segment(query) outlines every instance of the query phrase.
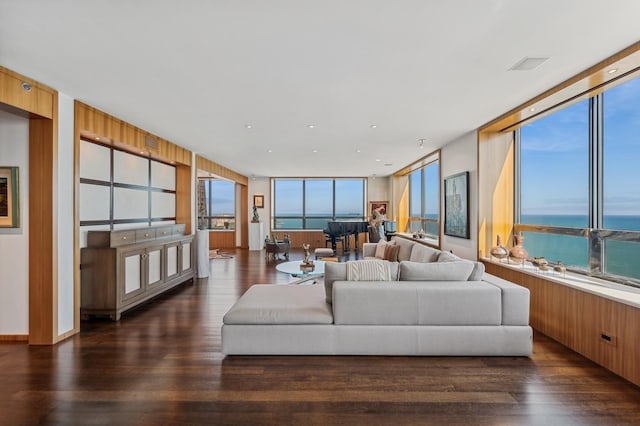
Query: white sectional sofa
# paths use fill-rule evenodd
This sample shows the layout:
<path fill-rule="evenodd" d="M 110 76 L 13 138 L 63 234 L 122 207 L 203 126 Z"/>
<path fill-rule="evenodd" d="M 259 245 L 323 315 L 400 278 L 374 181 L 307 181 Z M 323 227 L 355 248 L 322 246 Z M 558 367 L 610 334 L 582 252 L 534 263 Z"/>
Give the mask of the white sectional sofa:
<path fill-rule="evenodd" d="M 253 285 L 224 316 L 222 331 L 223 354 L 310 355 L 374 355 L 529 356 L 532 351 L 532 330 L 529 325 L 529 290 L 485 273 L 482 264 L 463 260 L 408 240 L 398 241 L 400 262 L 389 262 L 390 280 L 349 281 L 351 268 L 347 263 L 326 263 L 325 268 L 325 285 Z M 375 245 L 364 244 L 365 255 L 375 254 Z"/>

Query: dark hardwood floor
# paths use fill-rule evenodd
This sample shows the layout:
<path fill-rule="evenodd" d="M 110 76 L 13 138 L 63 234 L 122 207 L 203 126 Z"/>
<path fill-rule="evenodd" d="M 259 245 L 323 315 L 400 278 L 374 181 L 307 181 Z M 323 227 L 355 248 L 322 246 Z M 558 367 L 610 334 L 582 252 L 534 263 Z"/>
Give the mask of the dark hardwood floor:
<path fill-rule="evenodd" d="M 220 352 L 220 328 L 223 314 L 252 283 L 287 283 L 289 277 L 274 270 L 275 262 L 266 264 L 262 252 L 228 251 L 235 258 L 211 260 L 212 277 L 183 286 L 123 316 L 120 322 L 97 320 L 82 323 L 82 332 L 54 347 L 32 347 L 22 344 L 0 344 L 0 425 L 60 424 L 65 425 L 153 425 L 194 424 L 239 425 L 281 424 L 298 425 L 373 425 L 382 424 L 405 425 L 605 425 L 640 424 L 640 389 L 542 335 L 536 333 L 533 357 L 385 357 L 237 356 L 224 358 Z M 292 253 L 292 259 L 302 259 L 302 253 Z"/>

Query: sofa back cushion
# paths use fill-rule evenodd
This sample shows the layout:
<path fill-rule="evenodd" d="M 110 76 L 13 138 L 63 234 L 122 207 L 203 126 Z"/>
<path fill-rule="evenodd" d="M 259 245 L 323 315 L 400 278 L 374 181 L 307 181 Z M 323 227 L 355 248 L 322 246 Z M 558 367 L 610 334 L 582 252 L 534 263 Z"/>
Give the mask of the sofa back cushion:
<path fill-rule="evenodd" d="M 424 263 L 437 261 L 439 254 L 441 253 L 440 250 L 423 245 L 424 244 L 415 243 L 410 256 L 409 261 L 414 262 L 422 262 Z"/>
<path fill-rule="evenodd" d="M 500 288 L 484 282 L 452 282 L 436 281 L 428 283 L 411 282 L 383 283 L 335 281 L 334 288 L 333 312 L 335 325 L 474 325 L 501 325 L 502 314 L 501 293 Z"/>
<path fill-rule="evenodd" d="M 483 279 L 485 269 L 484 264 L 480 262 L 475 261 L 473 269 L 468 279 L 470 281 L 479 281 Z M 437 259 L 438 262 L 448 262 L 459 261 L 463 260 L 463 259 L 450 252 L 442 251 L 439 255 Z"/>
<path fill-rule="evenodd" d="M 411 254 L 413 248 L 416 243 L 412 241 L 403 238 L 397 237 L 392 237 L 392 241 L 400 247 L 398 254 L 398 261 L 406 261 L 410 260 Z"/>
<path fill-rule="evenodd" d="M 348 279 L 347 263 L 335 262 L 325 262 L 325 269 L 324 281 L 325 293 L 325 299 L 327 303 L 332 303 L 333 289 L 333 285 L 335 281 L 347 281 Z M 373 262 L 387 262 L 390 269 L 390 281 L 396 281 L 398 276 L 398 263 L 379 260 Z M 350 261 L 353 262 L 370 262 L 372 261 Z"/>
<path fill-rule="evenodd" d="M 399 281 L 467 281 L 474 267 L 473 263 L 469 261 L 461 260 L 453 262 L 440 262 L 426 263 L 405 261 L 400 262 L 399 277 Z"/>

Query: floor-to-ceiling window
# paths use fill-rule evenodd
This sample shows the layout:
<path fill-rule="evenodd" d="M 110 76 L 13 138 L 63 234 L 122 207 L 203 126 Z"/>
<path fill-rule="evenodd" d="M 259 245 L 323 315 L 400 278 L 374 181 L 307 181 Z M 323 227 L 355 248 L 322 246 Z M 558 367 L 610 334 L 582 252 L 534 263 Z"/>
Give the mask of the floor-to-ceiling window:
<path fill-rule="evenodd" d="M 420 168 L 413 171 L 409 174 L 409 215 L 408 228 L 407 232 L 424 232 L 428 237 L 437 239 L 439 235 L 440 188 L 439 167 L 439 159 L 435 160 Z"/>
<path fill-rule="evenodd" d="M 595 96 L 577 102 L 553 112 L 516 130 L 516 179 L 517 184 L 516 232 L 522 232 L 525 237 L 525 245 L 530 257 L 544 257 L 552 263 L 561 262 L 573 270 L 632 283 L 640 279 L 640 265 L 634 260 L 640 257 L 640 190 L 636 184 L 640 178 L 640 171 L 637 166 L 640 162 L 640 78 L 636 78 Z"/>
<path fill-rule="evenodd" d="M 313 179 L 287 179 L 283 178 L 272 180 L 274 197 L 273 218 L 273 229 L 325 229 L 328 221 L 337 220 L 365 220 L 365 180 L 361 178 L 353 179 L 329 179 L 325 178 Z"/>
<path fill-rule="evenodd" d="M 200 200 L 199 203 L 204 201 L 204 205 L 199 205 L 199 227 L 210 229 L 235 229 L 235 183 L 221 179 L 199 178 L 200 191 L 204 193 L 204 197 L 200 196 L 205 200 Z"/>

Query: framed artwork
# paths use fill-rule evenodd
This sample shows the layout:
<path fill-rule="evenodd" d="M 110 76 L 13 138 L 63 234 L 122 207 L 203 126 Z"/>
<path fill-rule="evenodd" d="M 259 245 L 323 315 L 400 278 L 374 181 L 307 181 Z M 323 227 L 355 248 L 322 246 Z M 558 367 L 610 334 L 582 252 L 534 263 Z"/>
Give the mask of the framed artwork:
<path fill-rule="evenodd" d="M 253 205 L 258 208 L 264 208 L 264 195 L 254 195 L 253 198 Z"/>
<path fill-rule="evenodd" d="M 20 226 L 19 219 L 19 192 L 18 167 L 0 167 L 0 227 L 13 228 L 17 228 Z"/>
<path fill-rule="evenodd" d="M 444 227 L 444 234 L 446 235 L 468 239 L 470 238 L 469 223 L 469 193 L 468 188 L 469 172 L 467 171 L 458 174 L 452 175 L 444 179 L 445 216 Z"/>
<path fill-rule="evenodd" d="M 382 217 L 386 216 L 388 207 L 388 201 L 370 201 L 369 204 L 368 216 L 369 218 L 373 217 L 373 210 L 377 210 L 384 216 Z"/>

